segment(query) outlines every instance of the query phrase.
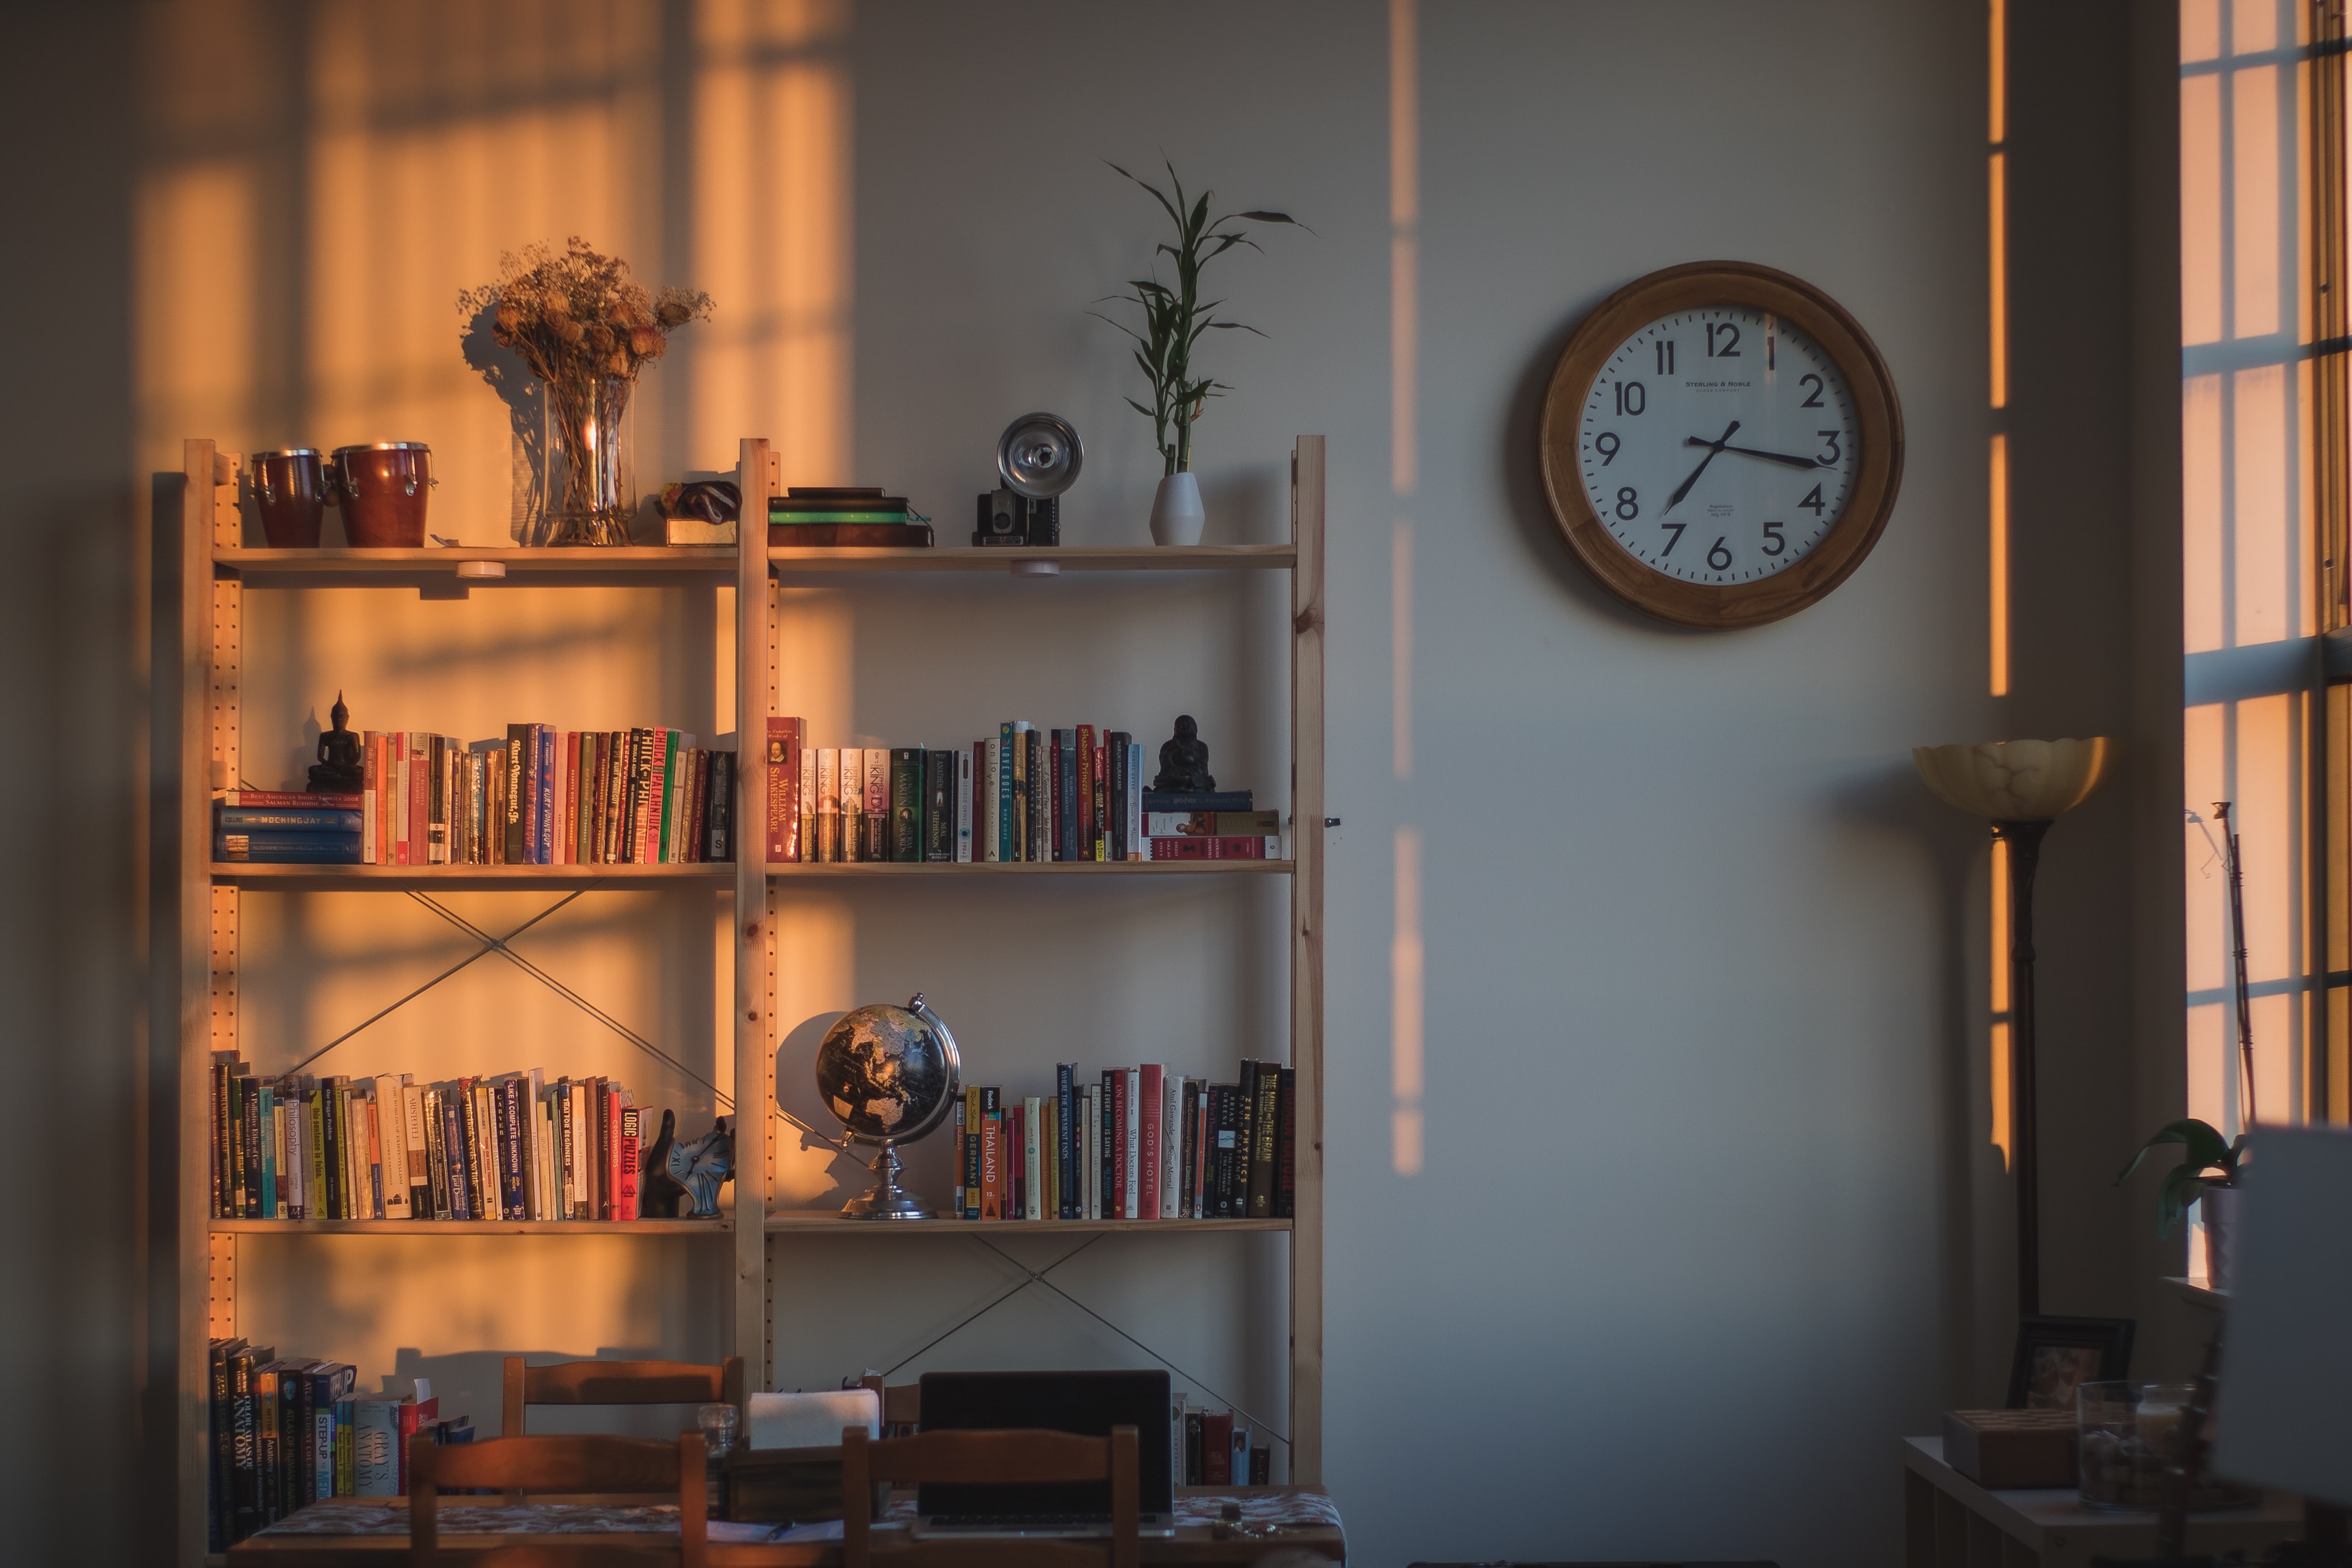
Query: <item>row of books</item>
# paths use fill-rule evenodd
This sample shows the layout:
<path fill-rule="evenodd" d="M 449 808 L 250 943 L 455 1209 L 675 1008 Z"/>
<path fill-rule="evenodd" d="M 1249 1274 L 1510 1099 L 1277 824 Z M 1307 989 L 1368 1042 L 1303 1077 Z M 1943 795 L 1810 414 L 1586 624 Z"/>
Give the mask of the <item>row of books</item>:
<path fill-rule="evenodd" d="M 908 498 L 885 495 L 879 488 L 791 487 L 786 494 L 768 499 L 769 543 L 773 547 L 849 547 L 929 548 L 935 542 L 929 521 L 913 510 Z"/>
<path fill-rule="evenodd" d="M 411 1394 L 371 1397 L 356 1394 L 356 1371 L 351 1364 L 324 1359 L 278 1356 L 275 1350 L 231 1337 L 211 1339 L 208 1348 L 208 1552 L 218 1552 L 314 1500 L 336 1497 L 398 1496 L 406 1493 L 409 1440 L 422 1431 L 437 1443 L 469 1442 L 474 1435 L 469 1416 L 443 1421 L 428 1378 L 417 1378 Z"/>
<path fill-rule="evenodd" d="M 638 1218 L 640 1113 L 630 1089 L 603 1078 L 544 1079 L 541 1069 L 419 1085 L 410 1075 L 256 1077 L 234 1052 L 215 1052 L 212 1066 L 212 1217 L 221 1219 L 323 1220 L 384 1219 L 623 1221 Z"/>
<path fill-rule="evenodd" d="M 225 862 L 394 865 L 657 864 L 732 860 L 733 752 L 698 747 L 692 733 L 658 727 L 607 731 L 561 731 L 543 724 L 515 724 L 504 739 L 472 742 L 423 732 L 364 732 L 364 788 L 356 794 L 232 791 L 216 801 L 215 859 Z"/>
<path fill-rule="evenodd" d="M 1129 732 L 1087 725 L 1045 730 L 1023 720 L 1003 722 L 995 736 L 957 747 L 811 747 L 803 720 L 782 716 L 767 721 L 766 858 L 770 863 L 1104 861 L 1190 858 L 1280 858 L 1280 814 L 1255 811 L 1248 790 L 1179 795 L 1144 788 L 1143 749 Z"/>
<path fill-rule="evenodd" d="M 1076 1064 L 1057 1064 L 1054 1093 L 1011 1101 L 993 1087 L 969 1088 L 953 1112 L 958 1169 L 953 1211 L 968 1220 L 1294 1218 L 1296 1153 L 1296 1070 L 1271 1061 L 1243 1060 L 1234 1084 L 1189 1079 L 1160 1064 L 1102 1070 L 1097 1083 L 1082 1083 Z"/>
<path fill-rule="evenodd" d="M 1235 1408 L 1214 1411 L 1192 1405 L 1181 1391 L 1172 1394 L 1171 1442 L 1171 1480 L 1177 1486 L 1270 1485 L 1271 1448 L 1255 1440 L 1248 1415 Z"/>

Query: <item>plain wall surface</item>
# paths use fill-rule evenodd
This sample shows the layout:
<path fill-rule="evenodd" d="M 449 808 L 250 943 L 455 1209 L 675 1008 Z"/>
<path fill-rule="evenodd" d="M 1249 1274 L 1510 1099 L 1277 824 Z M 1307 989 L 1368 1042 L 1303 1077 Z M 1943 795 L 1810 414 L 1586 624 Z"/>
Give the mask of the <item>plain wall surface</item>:
<path fill-rule="evenodd" d="M 17 248 L 35 313 L 13 385 L 17 731 L 100 760 L 10 772 L 22 834 L 11 912 L 27 1095 L 137 1127 L 132 804 L 111 737 L 138 729 L 133 477 L 178 468 L 183 436 L 234 448 L 419 436 L 447 455 L 436 513 L 471 543 L 509 524 L 507 411 L 460 357 L 450 294 L 492 275 L 500 247 L 576 230 L 630 257 L 647 279 L 709 286 L 720 314 L 651 374 L 640 405 L 645 482 L 731 464 L 738 437 L 775 437 L 788 480 L 887 485 L 955 540 L 1015 415 L 1068 416 L 1087 443 L 1064 537 L 1143 543 L 1157 466 L 1124 338 L 1088 313 L 1149 264 L 1164 220 L 1105 165 L 1166 156 L 1225 205 L 1296 213 L 1314 232 L 1265 227 L 1211 273 L 1222 382 L 1195 440 L 1209 539 L 1282 536 L 1287 451 L 1300 432 L 1330 438 L 1325 1477 L 1348 1521 L 1352 1561 L 1770 1557 L 1788 1565 L 1883 1561 L 1895 1548 L 1897 1436 L 2000 1399 L 2010 1328 L 2009 1200 L 1990 1142 L 1982 830 L 1927 796 L 1909 748 L 2032 732 L 2123 732 L 2165 582 L 2162 290 L 2136 280 L 2127 236 L 2164 234 L 2119 5 L 2038 8 L 2013 77 L 2017 697 L 1988 697 L 1984 9 L 1979 5 L 1199 5 L 1177 16 L 1082 5 L 784 7 L 636 4 L 568 13 L 173 5 L 26 37 L 50 90 L 16 100 L 7 164 L 22 209 L 52 214 L 51 247 Z M 1608 294 L 1654 268 L 1710 257 L 1769 263 L 1844 303 L 1873 334 L 1904 401 L 1903 496 L 1874 553 L 1826 601 L 1787 622 L 1732 635 L 1652 622 L 1602 594 L 1567 553 L 1534 460 L 1545 379 L 1568 334 Z M 1255 590 L 1003 584 L 840 595 L 805 645 L 809 714 L 847 743 L 965 739 L 961 722 L 1110 718 L 1155 745 L 1174 710 L 1200 710 L 1221 771 L 1280 801 L 1279 642 Z M 2145 1260 L 2115 1234 L 2142 1213 L 2104 1185 L 2137 1062 L 2178 1044 L 2126 1041 L 2137 963 L 2178 936 L 2163 695 L 2142 693 L 2124 785 L 2053 830 L 2043 874 L 2045 1308 L 2127 1311 Z M 1278 908 L 1249 892 L 1006 903 L 1054 954 L 1034 994 L 970 954 L 938 966 L 1034 1093 L 1039 1067 L 1166 1057 L 1225 1075 L 1281 1018 Z M 34 1205 L 0 1313 L 29 1410 L 102 1403 L 155 1453 L 169 1402 L 138 1407 L 140 1173 L 88 1158 L 54 1117 L 24 1163 L 77 1173 L 74 1200 Z M 1279 1389 L 1246 1330 L 1280 1321 L 1278 1253 L 1209 1237 L 1060 1276 L 1181 1361 Z M 683 1253 L 624 1257 L 599 1245 L 594 1278 L 649 1271 L 610 1311 L 531 1312 L 553 1285 L 420 1327 L 372 1302 L 369 1344 L 425 1357 L 610 1346 L 600 1335 L 714 1333 Z M 807 1383 L 984 1298 L 1003 1268 L 788 1247 L 780 1300 L 823 1307 L 824 1331 L 786 1344 Z M 961 901 L 910 910 L 872 890 L 818 901 L 788 1025 L 941 977 L 907 956 L 985 916 Z M 35 1531 L 121 1530 L 120 1446 L 14 1424 L 0 1498 Z M 297 668 L 256 683 L 297 769 L 334 627 L 256 624 Z M 1421 1160 L 1399 1172 L 1395 965 L 1417 931 L 1424 973 Z M 613 686 L 687 722 L 730 700 L 690 671 L 648 668 Z M 269 1310 L 306 1334 L 328 1318 L 275 1244 L 251 1261 Z M 290 973 L 340 928 L 328 902 L 256 921 Z M 573 718 L 546 637 L 518 718 L 624 723 L 583 697 Z M 691 942 L 649 978 L 609 965 L 625 1002 L 709 982 Z M 478 690 L 358 723 L 457 728 L 492 721 Z M 819 1152 L 791 1166 L 806 1202 L 838 1202 L 856 1173 Z M 411 205 L 349 204 L 322 169 L 383 173 Z M 149 91 L 136 110 L 96 63 L 133 36 Z M 1418 203 L 1400 216 L 1391 117 L 1409 109 Z M 399 605 L 391 647 L 425 647 L 452 605 Z M 1031 1354 L 1009 1315 L 971 1343 L 976 1364 Z M 730 69 L 817 84 L 744 105 Z M 1044 1356 L 1118 1349 L 1074 1318 Z M 299 1031 L 257 1008 L 255 1049 L 294 1051 Z M 384 1287 L 429 1299 L 449 1258 Z M 772 223 L 733 226 L 724 204 L 751 193 Z M 1013 587 L 1050 609 L 991 627 Z"/>

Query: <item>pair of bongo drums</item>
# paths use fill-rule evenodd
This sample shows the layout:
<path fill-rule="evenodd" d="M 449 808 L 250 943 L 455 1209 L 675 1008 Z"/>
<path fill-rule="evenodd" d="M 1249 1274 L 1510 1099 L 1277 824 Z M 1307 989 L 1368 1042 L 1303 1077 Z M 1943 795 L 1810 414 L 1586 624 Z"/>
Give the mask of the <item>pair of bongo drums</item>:
<path fill-rule="evenodd" d="M 354 548 L 420 548 L 425 544 L 426 504 L 432 484 L 429 447 L 419 442 L 387 442 L 335 448 L 330 459 L 314 448 L 293 448 L 256 453 L 251 459 L 253 494 L 268 542 L 275 548 L 316 548 L 320 543 L 323 508 L 333 503 L 341 510 L 348 543 Z"/>

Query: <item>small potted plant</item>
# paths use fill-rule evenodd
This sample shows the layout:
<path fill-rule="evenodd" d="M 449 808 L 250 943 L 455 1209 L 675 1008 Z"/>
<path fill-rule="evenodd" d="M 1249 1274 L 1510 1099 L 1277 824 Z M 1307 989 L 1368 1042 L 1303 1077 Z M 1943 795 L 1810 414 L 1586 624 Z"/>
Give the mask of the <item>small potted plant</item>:
<path fill-rule="evenodd" d="M 2118 1185 L 2131 1176 L 2151 1152 L 2161 1144 L 2184 1144 L 2186 1157 L 2167 1173 L 2159 1192 L 2159 1237 L 2168 1237 L 2193 1203 L 2200 1205 L 2204 1229 L 2207 1284 L 2215 1290 L 2227 1290 L 2239 1193 L 2237 1185 L 2245 1135 L 2228 1141 L 2208 1122 L 2193 1118 L 2172 1121 L 2150 1137 L 2115 1181 Z"/>
<path fill-rule="evenodd" d="M 1153 195 L 1175 224 L 1175 237 L 1154 247 L 1171 260 L 1176 278 L 1172 287 L 1153 277 L 1129 282 L 1130 294 L 1110 298 L 1139 307 L 1143 330 L 1101 316 L 1137 342 L 1136 361 L 1146 375 L 1153 396 L 1150 407 L 1129 397 L 1129 405 L 1151 421 L 1164 466 L 1150 520 L 1153 540 L 1160 545 L 1198 544 L 1205 517 L 1192 468 L 1192 433 L 1209 398 L 1231 387 L 1193 372 L 1192 354 L 1207 330 L 1257 330 L 1213 317 L 1222 300 L 1200 300 L 1200 277 L 1208 262 L 1236 246 L 1258 247 L 1237 224 L 1243 221 L 1295 225 L 1297 220 L 1276 211 L 1245 211 L 1212 217 L 1209 190 L 1189 200 L 1171 163 L 1169 193 L 1111 163 L 1110 167 Z"/>

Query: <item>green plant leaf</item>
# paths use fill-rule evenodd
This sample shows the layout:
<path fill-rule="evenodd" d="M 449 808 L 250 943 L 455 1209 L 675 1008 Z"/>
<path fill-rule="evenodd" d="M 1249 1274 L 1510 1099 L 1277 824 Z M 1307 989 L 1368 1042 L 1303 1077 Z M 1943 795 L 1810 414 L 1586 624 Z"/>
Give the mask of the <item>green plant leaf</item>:
<path fill-rule="evenodd" d="M 2184 1143 L 2189 1163 L 2198 1170 L 2218 1165 L 2226 1170 L 2233 1169 L 2237 1152 L 2209 1124 L 2193 1117 L 2170 1122 L 2150 1137 L 2116 1179 L 2116 1185 L 2130 1176 L 2152 1150 L 2163 1144 Z"/>
<path fill-rule="evenodd" d="M 2177 1167 L 2168 1174 L 2160 1193 L 2158 1238 L 2165 1239 L 2179 1225 L 2185 1216 L 2187 1207 L 2197 1200 L 2210 1183 L 2200 1173 L 2200 1169 L 2186 1164 Z"/>

